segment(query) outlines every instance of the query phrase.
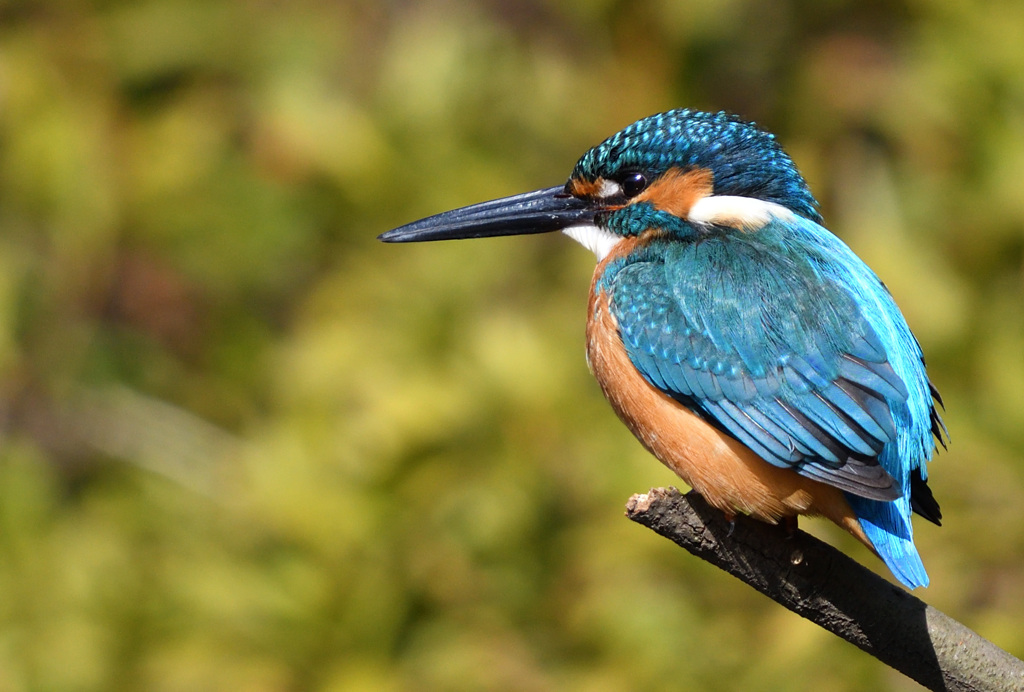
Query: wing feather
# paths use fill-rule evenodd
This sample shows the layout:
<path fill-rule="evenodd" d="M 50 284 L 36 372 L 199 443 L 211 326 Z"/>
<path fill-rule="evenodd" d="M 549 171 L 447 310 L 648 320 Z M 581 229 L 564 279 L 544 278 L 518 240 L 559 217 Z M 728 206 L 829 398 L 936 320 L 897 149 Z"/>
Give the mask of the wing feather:
<path fill-rule="evenodd" d="M 612 310 L 631 361 L 650 383 L 683 403 L 772 463 L 869 499 L 891 500 L 901 495 L 901 488 L 877 460 L 885 444 L 895 440 L 896 428 L 892 409 L 908 399 L 907 388 L 887 360 L 884 344 L 845 287 L 820 275 L 815 265 L 795 252 L 767 251 L 751 234 L 723 235 L 688 244 L 664 243 L 630 258 L 607 277 L 603 288 L 610 292 Z"/>

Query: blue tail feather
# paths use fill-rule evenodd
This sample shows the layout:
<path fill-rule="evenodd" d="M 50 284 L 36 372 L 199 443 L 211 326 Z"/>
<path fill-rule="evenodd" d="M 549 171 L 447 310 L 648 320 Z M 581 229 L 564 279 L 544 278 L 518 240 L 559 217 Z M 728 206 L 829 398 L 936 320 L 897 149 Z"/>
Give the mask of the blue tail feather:
<path fill-rule="evenodd" d="M 910 507 L 909 492 L 905 492 L 903 497 L 891 502 L 874 501 L 846 493 L 847 498 L 862 527 L 881 558 L 894 575 L 906 586 L 911 589 L 929 585 L 929 579 L 919 554 L 913 542 L 913 532 L 910 520 Z"/>

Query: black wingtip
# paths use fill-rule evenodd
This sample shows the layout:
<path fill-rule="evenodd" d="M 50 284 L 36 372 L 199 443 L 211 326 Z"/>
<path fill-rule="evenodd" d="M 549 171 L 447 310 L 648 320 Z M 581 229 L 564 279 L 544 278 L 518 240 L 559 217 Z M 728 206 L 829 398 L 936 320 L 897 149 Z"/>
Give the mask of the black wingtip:
<path fill-rule="evenodd" d="M 926 481 L 922 476 L 920 469 L 914 469 L 911 473 L 910 483 L 911 489 L 911 506 L 913 511 L 927 520 L 941 527 L 942 512 L 939 505 Z"/>
<path fill-rule="evenodd" d="M 944 450 L 948 450 L 948 444 L 950 440 L 948 430 L 936 406 L 933 404 L 930 409 L 930 416 L 931 432 L 938 443 Z M 929 387 L 932 398 L 944 412 L 945 408 L 941 395 L 933 383 L 929 382 Z"/>

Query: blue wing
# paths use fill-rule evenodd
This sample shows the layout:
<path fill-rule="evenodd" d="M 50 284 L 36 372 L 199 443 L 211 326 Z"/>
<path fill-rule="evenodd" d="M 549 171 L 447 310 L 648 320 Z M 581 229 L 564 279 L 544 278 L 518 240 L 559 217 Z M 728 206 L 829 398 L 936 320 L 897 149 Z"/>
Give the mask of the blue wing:
<path fill-rule="evenodd" d="M 765 460 L 870 500 L 891 501 L 904 494 L 910 467 L 880 463 L 879 458 L 886 446 L 897 441 L 896 408 L 905 407 L 911 393 L 890 362 L 890 348 L 849 286 L 827 272 L 837 259 L 820 247 L 794 240 L 790 228 L 777 221 L 754 233 L 722 231 L 689 243 L 655 241 L 604 276 L 605 285 L 629 358 L 647 380 L 747 445 Z M 892 303 L 882 284 L 870 273 L 877 292 Z"/>
<path fill-rule="evenodd" d="M 935 392 L 928 383 L 920 348 L 884 285 L 842 241 L 812 221 L 796 218 L 783 222 L 776 219 L 754 233 L 717 229 L 687 243 L 656 241 L 607 267 L 598 287 L 610 293 L 611 307 L 631 361 L 648 381 L 751 448 L 767 461 L 843 489 L 868 538 L 895 575 L 910 588 L 929 583 L 913 541 L 911 507 L 938 524 L 940 511 L 925 483 L 935 435 L 941 443 L 944 429 L 931 401 Z"/>

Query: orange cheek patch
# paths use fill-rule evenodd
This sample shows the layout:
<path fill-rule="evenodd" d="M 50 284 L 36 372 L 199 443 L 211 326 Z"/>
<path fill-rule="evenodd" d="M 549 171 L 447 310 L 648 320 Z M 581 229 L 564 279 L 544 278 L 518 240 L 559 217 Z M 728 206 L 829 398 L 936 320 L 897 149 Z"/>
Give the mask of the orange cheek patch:
<path fill-rule="evenodd" d="M 682 170 L 677 168 L 672 168 L 652 183 L 641 194 L 634 198 L 634 202 L 650 202 L 655 208 L 683 219 L 687 218 L 694 203 L 704 197 L 711 195 L 713 188 L 713 177 L 711 171 L 707 169 Z"/>

